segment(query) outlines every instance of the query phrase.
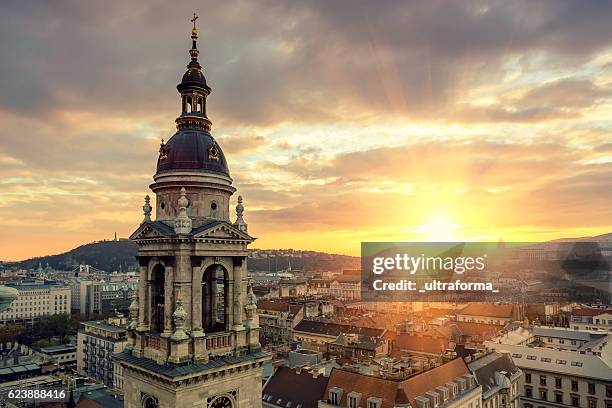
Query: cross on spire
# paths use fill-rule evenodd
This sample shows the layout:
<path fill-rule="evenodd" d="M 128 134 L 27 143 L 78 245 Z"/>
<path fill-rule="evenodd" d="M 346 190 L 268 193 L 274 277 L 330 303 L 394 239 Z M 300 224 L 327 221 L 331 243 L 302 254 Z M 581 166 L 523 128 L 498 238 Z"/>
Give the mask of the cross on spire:
<path fill-rule="evenodd" d="M 195 30 L 196 26 L 196 20 L 200 17 L 195 13 L 193 13 L 193 18 L 189 21 L 193 22 L 193 27 Z"/>

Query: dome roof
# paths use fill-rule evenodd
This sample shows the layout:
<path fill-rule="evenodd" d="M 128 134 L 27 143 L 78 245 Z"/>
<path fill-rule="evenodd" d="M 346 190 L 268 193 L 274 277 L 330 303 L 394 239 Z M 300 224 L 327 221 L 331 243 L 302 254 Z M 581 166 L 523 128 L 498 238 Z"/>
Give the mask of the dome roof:
<path fill-rule="evenodd" d="M 191 62 L 188 66 L 186 71 L 182 78 L 181 83 L 177 87 L 178 91 L 181 92 L 189 88 L 193 88 L 200 89 L 206 93 L 206 94 L 210 94 L 211 88 L 207 84 L 206 80 L 201 67 L 197 62 Z"/>
<path fill-rule="evenodd" d="M 225 157 L 220 147 L 209 133 L 202 129 L 188 128 L 180 130 L 172 136 L 164 146 L 160 150 L 160 155 L 157 165 L 157 173 L 172 171 L 192 171 L 211 172 L 221 174 L 229 177 L 229 171 Z"/>

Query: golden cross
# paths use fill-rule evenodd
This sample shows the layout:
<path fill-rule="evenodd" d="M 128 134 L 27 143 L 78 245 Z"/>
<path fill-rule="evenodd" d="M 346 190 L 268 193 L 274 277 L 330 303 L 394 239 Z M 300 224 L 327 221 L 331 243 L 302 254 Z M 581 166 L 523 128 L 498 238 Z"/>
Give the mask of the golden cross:
<path fill-rule="evenodd" d="M 200 17 L 195 13 L 193 13 L 193 18 L 189 21 L 193 22 L 193 25 L 195 29 L 196 27 L 196 20 Z"/>

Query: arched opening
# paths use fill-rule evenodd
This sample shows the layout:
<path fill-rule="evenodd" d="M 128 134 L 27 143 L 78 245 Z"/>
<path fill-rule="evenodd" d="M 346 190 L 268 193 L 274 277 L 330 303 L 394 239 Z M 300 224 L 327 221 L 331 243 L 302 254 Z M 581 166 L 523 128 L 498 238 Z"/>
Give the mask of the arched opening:
<path fill-rule="evenodd" d="M 151 310 L 152 314 L 151 323 L 151 328 L 154 333 L 162 333 L 164 330 L 165 316 L 164 312 L 165 298 L 165 269 L 163 265 L 159 264 L 154 267 L 152 272 L 151 295 Z"/>
<path fill-rule="evenodd" d="M 205 333 L 225 331 L 227 329 L 229 305 L 229 273 L 220 265 L 216 264 L 208 267 L 203 274 L 202 283 L 202 325 Z"/>
<path fill-rule="evenodd" d="M 192 98 L 187 96 L 185 106 L 185 110 L 183 110 L 187 113 L 191 113 L 192 111 L 193 105 Z"/>
<path fill-rule="evenodd" d="M 203 98 L 201 97 L 200 96 L 197 100 L 197 112 L 202 113 L 203 113 Z"/>

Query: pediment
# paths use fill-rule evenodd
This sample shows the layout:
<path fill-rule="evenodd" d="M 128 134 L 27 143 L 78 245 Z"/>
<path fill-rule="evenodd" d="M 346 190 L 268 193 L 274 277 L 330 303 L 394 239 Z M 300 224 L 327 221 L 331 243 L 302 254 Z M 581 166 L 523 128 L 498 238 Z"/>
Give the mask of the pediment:
<path fill-rule="evenodd" d="M 240 240 L 244 240 L 251 241 L 254 239 L 252 237 L 228 223 L 221 222 L 214 225 L 204 229 L 194 234 L 194 238 L 215 238 L 219 239 Z"/>
<path fill-rule="evenodd" d="M 161 227 L 152 222 L 144 222 L 130 237 L 131 240 L 151 239 L 162 238 L 166 238 L 168 235 L 163 231 Z"/>

